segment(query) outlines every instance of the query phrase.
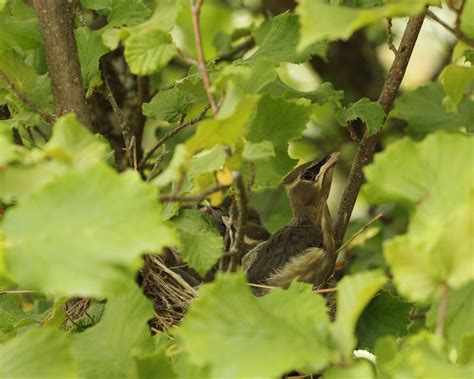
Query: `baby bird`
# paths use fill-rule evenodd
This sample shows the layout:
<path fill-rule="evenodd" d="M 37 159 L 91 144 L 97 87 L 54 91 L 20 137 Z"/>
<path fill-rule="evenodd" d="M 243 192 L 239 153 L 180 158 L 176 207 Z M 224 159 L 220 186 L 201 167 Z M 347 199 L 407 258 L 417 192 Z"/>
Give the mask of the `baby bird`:
<path fill-rule="evenodd" d="M 293 218 L 289 223 L 278 230 L 266 241 L 259 244 L 246 254 L 242 260 L 242 266 L 247 273 L 248 281 L 252 283 L 287 288 L 294 279 L 318 286 L 326 281 L 334 270 L 336 257 L 332 223 L 327 203 L 331 185 L 334 167 L 339 158 L 339 153 L 335 152 L 320 159 L 299 166 L 290 172 L 284 179 L 291 205 L 293 209 Z"/>

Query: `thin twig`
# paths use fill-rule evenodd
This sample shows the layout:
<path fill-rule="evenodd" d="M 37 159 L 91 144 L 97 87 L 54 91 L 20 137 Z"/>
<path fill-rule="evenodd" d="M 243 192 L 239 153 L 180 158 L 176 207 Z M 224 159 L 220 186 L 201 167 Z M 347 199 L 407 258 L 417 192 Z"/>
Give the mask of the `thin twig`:
<path fill-rule="evenodd" d="M 32 145 L 33 145 L 37 146 L 37 144 L 34 136 L 31 129 L 33 128 L 30 126 L 26 126 L 25 128 L 28 134 L 30 139 L 31 139 Z"/>
<path fill-rule="evenodd" d="M 218 184 L 218 185 L 202 191 L 194 195 L 186 196 L 181 196 L 174 194 L 167 195 L 167 194 L 162 195 L 161 194 L 159 198 L 161 202 L 172 202 L 191 203 L 195 202 L 198 203 L 204 200 L 208 196 L 217 192 L 222 191 L 230 187 L 228 185 Z"/>
<path fill-rule="evenodd" d="M 214 114 L 217 114 L 218 110 L 218 106 L 216 101 L 215 96 L 211 89 L 211 84 L 208 71 L 207 70 L 205 57 L 202 42 L 200 26 L 200 18 L 199 20 L 200 13 L 204 0 L 189 0 L 192 12 L 193 29 L 194 33 L 195 45 L 197 54 L 198 62 L 198 67 L 203 83 L 205 89 L 212 109 Z"/>
<path fill-rule="evenodd" d="M 33 128 L 43 139 L 46 142 L 48 142 L 48 138 L 46 134 L 42 131 L 40 127 L 36 125 L 34 125 Z"/>
<path fill-rule="evenodd" d="M 255 182 L 256 174 L 256 166 L 254 162 L 252 161 L 250 161 L 248 162 L 249 166 L 249 177 L 247 185 L 247 196 L 249 200 L 250 198 L 253 186 Z"/>
<path fill-rule="evenodd" d="M 260 284 L 250 283 L 248 283 L 249 286 L 257 288 L 270 289 L 270 290 L 275 289 L 280 287 L 278 287 Z M 313 292 L 318 293 L 325 293 L 336 292 L 337 290 L 337 288 L 328 288 L 324 289 L 314 289 Z"/>
<path fill-rule="evenodd" d="M 381 131 L 371 135 L 367 131 L 359 145 L 351 170 L 339 207 L 338 214 L 335 226 L 335 243 L 337 248 L 341 245 L 357 198 L 362 184 L 364 183 L 363 169 L 372 159 Z M 426 14 L 410 18 L 391 67 L 388 74 L 380 94 L 378 101 L 387 116 L 393 104 L 408 65 L 414 47 Z"/>
<path fill-rule="evenodd" d="M 213 62 L 218 63 L 226 61 L 231 61 L 242 56 L 248 51 L 255 46 L 255 41 L 251 38 L 249 38 L 234 48 L 233 50 L 226 54 L 222 55 L 218 57 Z"/>
<path fill-rule="evenodd" d="M 242 254 L 244 250 L 244 237 L 245 235 L 244 230 L 246 226 L 248 215 L 248 199 L 244 182 L 242 176 L 239 172 L 235 172 L 232 174 L 237 196 L 238 214 L 237 221 L 235 239 L 230 250 L 233 254 L 230 258 L 230 262 L 228 270 L 230 272 L 235 272 L 240 264 L 239 259 Z"/>
<path fill-rule="evenodd" d="M 337 254 L 344 249 L 356 238 L 362 233 L 373 223 L 382 217 L 382 213 L 378 213 L 373 217 L 364 225 L 353 235 L 346 241 L 336 250 L 336 254 Z"/>
<path fill-rule="evenodd" d="M 435 333 L 437 335 L 441 337 L 444 335 L 445 325 L 445 323 L 447 312 L 449 300 L 449 288 L 446 282 L 443 286 L 443 292 L 439 308 L 436 326 Z"/>
<path fill-rule="evenodd" d="M 387 40 L 387 44 L 389 48 L 395 55 L 397 54 L 397 50 L 395 46 L 393 41 L 392 22 L 392 18 L 387 18 L 386 21 L 387 21 L 386 28 Z"/>
<path fill-rule="evenodd" d="M 199 65 L 198 61 L 193 59 L 186 54 L 182 49 L 178 48 L 176 48 L 178 54 L 183 61 L 188 64 L 193 66 L 197 66 Z"/>
<path fill-rule="evenodd" d="M 27 290 L 2 290 L 4 291 L 0 291 L 0 295 L 9 294 L 23 294 L 36 293 L 39 291 Z"/>
<path fill-rule="evenodd" d="M 56 121 L 56 116 L 50 114 L 45 111 L 38 106 L 24 95 L 8 77 L 1 69 L 0 71 L 0 79 L 4 82 L 11 93 L 19 100 L 31 111 L 38 114 L 42 120 L 49 124 L 54 124 Z"/>
<path fill-rule="evenodd" d="M 171 270 L 167 267 L 164 264 L 157 260 L 156 263 L 160 268 L 174 279 L 186 289 L 194 296 L 197 297 L 198 293 L 195 289 L 188 284 L 180 275 Z"/>
<path fill-rule="evenodd" d="M 158 157 L 156 159 L 148 177 L 146 181 L 146 182 L 150 182 L 156 175 L 158 169 L 160 165 L 164 158 L 168 155 L 168 151 L 165 144 L 163 144 L 162 147 L 162 151 Z"/>
<path fill-rule="evenodd" d="M 195 118 L 186 123 L 179 125 L 167 133 L 148 151 L 140 162 L 138 166 L 139 169 L 142 169 L 149 158 L 153 155 L 156 150 L 164 144 L 167 140 L 171 138 L 185 128 L 186 128 L 195 124 L 203 119 L 210 108 L 210 105 L 206 105 L 199 115 Z"/>
<path fill-rule="evenodd" d="M 428 10 L 426 13 L 427 16 L 450 32 L 458 39 L 470 46 L 470 47 L 474 47 L 474 40 L 465 35 L 458 26 L 459 25 L 460 25 L 457 20 L 456 23 L 457 26 L 454 28 L 452 27 L 433 13 L 432 11 Z"/>

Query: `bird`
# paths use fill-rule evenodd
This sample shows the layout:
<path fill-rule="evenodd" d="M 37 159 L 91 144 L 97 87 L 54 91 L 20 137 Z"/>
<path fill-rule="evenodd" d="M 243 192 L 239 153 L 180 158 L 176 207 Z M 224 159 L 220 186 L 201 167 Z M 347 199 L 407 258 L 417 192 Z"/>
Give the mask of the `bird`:
<path fill-rule="evenodd" d="M 293 211 L 293 217 L 290 222 L 273 233 L 268 240 L 260 243 L 247 253 L 242 259 L 241 265 L 246 272 L 249 283 L 265 285 L 275 287 L 287 288 L 294 279 L 318 286 L 326 282 L 334 270 L 336 259 L 334 236 L 331 218 L 327 203 L 331 186 L 334 168 L 339 158 L 339 152 L 334 152 L 319 159 L 308 162 L 295 168 L 283 179 Z M 254 289 L 255 294 L 263 294 L 264 290 Z"/>

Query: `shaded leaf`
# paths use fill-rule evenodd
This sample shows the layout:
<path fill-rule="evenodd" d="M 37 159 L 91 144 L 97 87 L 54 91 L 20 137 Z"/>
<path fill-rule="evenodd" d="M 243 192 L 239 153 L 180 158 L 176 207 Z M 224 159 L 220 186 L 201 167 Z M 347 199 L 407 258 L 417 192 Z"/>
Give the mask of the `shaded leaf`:
<path fill-rule="evenodd" d="M 170 122 L 176 122 L 181 116 L 185 114 L 188 107 L 193 101 L 193 97 L 191 95 L 176 88 L 174 88 L 167 90 L 158 92 L 151 100 L 150 102 L 143 104 L 143 115 Z"/>
<path fill-rule="evenodd" d="M 343 126 L 347 126 L 347 122 L 359 119 L 365 123 L 367 129 L 368 135 L 372 135 L 382 129 L 385 118 L 385 114 L 383 109 L 378 102 L 373 102 L 368 99 L 364 98 L 355 103 L 351 104 L 346 108 L 339 109 L 336 113 L 335 116 L 338 122 Z"/>

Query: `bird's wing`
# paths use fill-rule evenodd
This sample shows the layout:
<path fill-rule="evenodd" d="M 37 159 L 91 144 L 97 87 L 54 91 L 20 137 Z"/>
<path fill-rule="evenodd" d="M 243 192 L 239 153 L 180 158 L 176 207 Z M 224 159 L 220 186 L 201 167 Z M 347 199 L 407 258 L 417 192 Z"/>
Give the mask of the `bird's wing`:
<path fill-rule="evenodd" d="M 321 246 L 322 239 L 319 231 L 313 227 L 297 225 L 287 225 L 282 228 L 273 234 L 269 240 L 258 245 L 245 256 L 242 263 L 243 268 L 247 271 L 247 276 L 250 283 L 262 283 L 275 271 L 281 268 L 285 265 L 295 256 L 300 255 L 307 247 Z"/>

